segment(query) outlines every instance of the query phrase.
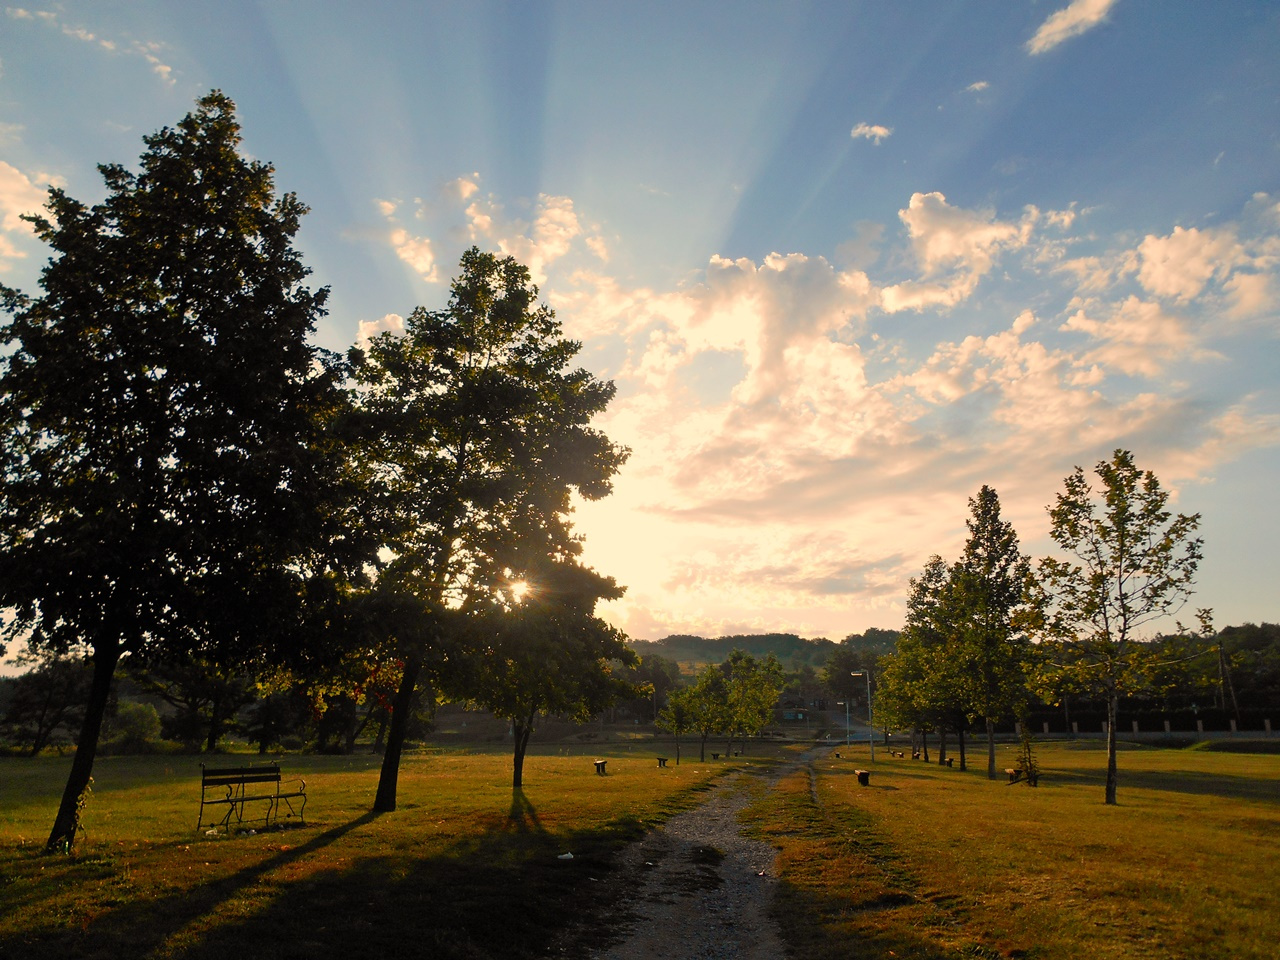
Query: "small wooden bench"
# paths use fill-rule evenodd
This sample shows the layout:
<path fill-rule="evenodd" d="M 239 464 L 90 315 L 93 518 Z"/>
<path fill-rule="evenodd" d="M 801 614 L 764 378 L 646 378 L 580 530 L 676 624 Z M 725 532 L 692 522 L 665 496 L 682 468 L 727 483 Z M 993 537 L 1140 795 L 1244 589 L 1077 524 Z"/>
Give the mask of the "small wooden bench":
<path fill-rule="evenodd" d="M 657 763 L 659 768 L 664 768 L 667 766 L 668 758 L 662 757 L 657 757 Z"/>
<path fill-rule="evenodd" d="M 229 832 L 231 817 L 235 816 L 237 828 L 247 821 L 255 824 L 260 821 L 264 827 L 278 825 L 282 804 L 287 811 L 286 818 L 296 817 L 299 823 L 304 823 L 304 813 L 306 802 L 306 783 L 301 778 L 284 782 L 277 762 L 262 765 L 224 768 L 208 768 L 202 763 L 201 802 L 197 830 L 202 827 L 205 808 L 211 806 L 226 806 L 226 813 L 213 828 L 221 827 Z M 266 804 L 262 817 L 246 817 L 246 804 Z M 295 809 L 294 800 L 300 801 Z"/>
<path fill-rule="evenodd" d="M 869 786 L 869 782 L 870 770 L 855 769 L 855 773 L 857 777 L 858 781 L 861 786 Z"/>
<path fill-rule="evenodd" d="M 607 775 L 606 769 L 607 759 L 598 759 L 593 761 L 595 766 L 595 771 L 597 774 L 602 776 Z"/>
<path fill-rule="evenodd" d="M 712 752 L 711 755 L 713 760 L 718 760 L 720 756 L 720 754 L 716 752 Z"/>

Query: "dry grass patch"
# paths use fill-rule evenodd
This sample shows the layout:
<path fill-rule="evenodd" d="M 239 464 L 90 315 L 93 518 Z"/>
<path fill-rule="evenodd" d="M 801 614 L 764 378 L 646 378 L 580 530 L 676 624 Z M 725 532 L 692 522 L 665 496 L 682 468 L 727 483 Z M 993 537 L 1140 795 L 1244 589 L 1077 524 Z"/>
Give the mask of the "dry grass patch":
<path fill-rule="evenodd" d="M 233 952 L 242 957 L 429 956 L 443 958 L 531 957 L 544 955 L 557 931 L 594 907 L 614 849 L 689 804 L 730 765 L 688 763 L 659 770 L 651 756 L 611 756 L 609 776 L 599 777 L 583 757 L 529 756 L 523 793 L 512 795 L 508 754 L 443 754 L 406 757 L 400 774 L 399 810 L 379 817 L 369 813 L 377 781 L 377 759 L 368 757 L 285 757 L 283 771 L 308 780 L 307 826 L 217 839 L 196 835 L 200 769 L 194 757 L 106 758 L 98 762 L 85 818 L 86 835 L 73 856 L 44 856 L 42 850 L 69 761 L 0 759 L 0 954 L 33 960 L 132 956 L 202 958 Z"/>
<path fill-rule="evenodd" d="M 869 787 L 859 787 L 852 769 L 869 765 L 869 757 L 819 760 L 814 767 L 815 784 L 797 776 L 759 809 L 764 831 L 782 845 L 783 921 L 809 956 L 925 957 L 990 956 L 1054 958 L 1214 957 L 1271 958 L 1280 939 L 1280 921 L 1271 901 L 1280 885 L 1280 757 L 1182 750 L 1127 749 L 1120 758 L 1120 805 L 1102 804 L 1104 754 L 1094 745 L 1042 745 L 1040 788 L 987 781 L 983 772 L 953 770 L 911 761 L 877 759 Z M 1003 750 L 998 767 L 1013 766 L 1013 751 Z"/>

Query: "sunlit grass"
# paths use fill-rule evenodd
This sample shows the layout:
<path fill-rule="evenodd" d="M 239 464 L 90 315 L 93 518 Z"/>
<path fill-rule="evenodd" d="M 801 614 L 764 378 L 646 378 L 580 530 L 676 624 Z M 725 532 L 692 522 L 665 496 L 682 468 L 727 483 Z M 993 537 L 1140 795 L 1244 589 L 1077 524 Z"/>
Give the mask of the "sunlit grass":
<path fill-rule="evenodd" d="M 869 787 L 859 787 L 852 770 L 871 767 L 864 748 L 819 760 L 812 772 L 790 778 L 757 808 L 763 832 L 780 845 L 783 885 L 779 914 L 789 937 L 810 958 L 1000 956 L 1051 958 L 1100 957 L 1274 957 L 1280 930 L 1273 894 L 1280 888 L 1280 757 L 1179 750 L 1126 749 L 1120 757 L 1120 805 L 1103 805 L 1103 752 L 1095 745 L 1058 744 L 1039 748 L 1043 776 L 1038 789 L 985 779 L 985 766 L 968 772 L 878 756 Z M 1001 748 L 998 767 L 1013 766 L 1013 748 Z"/>
<path fill-rule="evenodd" d="M 585 757 L 532 755 L 526 760 L 524 792 L 512 795 L 509 754 L 442 753 L 404 758 L 396 813 L 370 815 L 379 762 L 373 757 L 285 757 L 283 772 L 307 779 L 306 826 L 213 839 L 196 832 L 200 773 L 197 759 L 186 757 L 106 758 L 99 761 L 84 820 L 85 833 L 73 857 L 41 854 L 70 761 L 0 759 L 0 956 L 39 960 L 56 957 L 213 957 L 230 949 L 239 957 L 427 956 L 480 958 L 541 956 L 557 930 L 594 905 L 613 850 L 651 825 L 692 804 L 730 764 L 685 763 L 659 770 L 652 754 L 606 752 L 610 775 L 599 777 Z"/>

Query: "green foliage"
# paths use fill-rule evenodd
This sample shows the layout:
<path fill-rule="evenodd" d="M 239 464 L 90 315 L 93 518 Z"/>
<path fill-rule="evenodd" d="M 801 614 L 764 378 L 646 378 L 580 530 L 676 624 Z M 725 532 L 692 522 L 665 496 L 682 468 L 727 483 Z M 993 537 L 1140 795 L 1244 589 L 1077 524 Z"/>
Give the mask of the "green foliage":
<path fill-rule="evenodd" d="M 12 681 L 12 687 L 4 713 L 0 718 L 0 729 L 7 740 L 26 749 L 32 757 L 54 741 L 69 742 L 82 720 L 92 681 L 92 668 L 84 659 L 72 656 L 46 656 L 39 659 L 33 667 Z"/>
<path fill-rule="evenodd" d="M 255 700 L 256 692 L 253 682 L 240 671 L 221 667 L 200 657 L 188 657 L 180 660 L 166 659 L 145 667 L 129 664 L 129 675 L 142 691 L 159 698 L 173 708 L 164 719 L 165 739 L 180 741 L 190 750 L 214 751 L 222 737 L 231 727 L 240 709 Z"/>
<path fill-rule="evenodd" d="M 111 720 L 109 732 L 109 741 L 116 751 L 133 753 L 144 752 L 152 747 L 161 735 L 161 719 L 157 710 L 152 704 L 133 701 L 127 701 L 119 704 L 115 715 Z"/>
<path fill-rule="evenodd" d="M 621 698 L 636 695 L 636 687 L 614 672 L 613 662 L 635 665 L 639 658 L 625 645 L 623 635 L 593 614 L 597 600 L 622 595 L 613 581 L 573 564 L 547 564 L 525 575 L 530 590 L 519 603 L 507 607 L 495 606 L 472 625 L 478 636 L 471 646 L 478 652 L 469 658 L 459 689 L 467 691 L 469 698 L 512 724 L 514 739 L 513 788 L 522 787 L 524 756 L 538 715 L 553 714 L 581 723 Z"/>
<path fill-rule="evenodd" d="M 305 582 L 355 541 L 336 524 L 335 498 L 346 488 L 326 430 L 344 403 L 333 364 L 307 341 L 328 296 L 304 286 L 308 272 L 291 243 L 305 209 L 291 193 L 276 197 L 271 167 L 242 157 L 233 101 L 214 91 L 177 125 L 147 136 L 138 174 L 117 165 L 101 166 L 107 197 L 90 207 L 51 187 L 45 215 L 30 218 L 36 234 L 55 254 L 41 275 L 39 298 L 0 289 L 10 321 L 0 332 L 5 349 L 0 380 L 0 606 L 12 611 L 2 630 L 7 637 L 24 636 L 34 650 L 59 653 L 81 643 L 90 647 L 96 672 L 76 758 L 49 847 L 75 840 L 75 802 L 88 780 L 114 666 L 122 654 L 201 654 L 243 660 L 266 641 L 290 637 Z"/>
<path fill-rule="evenodd" d="M 571 365 L 581 345 L 564 337 L 552 310 L 541 303 L 527 269 L 515 260 L 471 249 L 464 253 L 445 310 L 415 309 L 407 319 L 404 335 L 385 333 L 351 354 L 357 384 L 357 460 L 369 490 L 364 521 L 383 544 L 362 646 L 374 648 L 373 659 L 403 663 L 402 682 L 395 699 L 378 809 L 395 809 L 394 777 L 408 712 L 421 677 L 434 686 L 458 687 L 450 672 L 467 658 L 462 643 L 471 611 L 509 602 L 525 571 L 573 563 L 582 550 L 568 520 L 573 492 L 592 500 L 610 492 L 612 476 L 628 454 L 589 425 L 614 395 L 614 387 Z"/>
<path fill-rule="evenodd" d="M 1068 558 L 1047 557 L 1038 564 L 1039 626 L 1045 636 L 1060 641 L 1067 659 L 1056 668 L 1086 678 L 1104 692 L 1108 708 L 1108 767 L 1104 802 L 1116 803 L 1116 718 L 1120 696 L 1143 685 L 1142 668 L 1146 651 L 1137 643 L 1143 628 L 1177 611 L 1190 596 L 1203 542 L 1193 535 L 1199 526 L 1200 515 L 1173 515 L 1167 508 L 1168 494 L 1151 471 L 1139 471 L 1130 452 L 1117 449 L 1110 461 L 1100 461 L 1094 470 L 1102 485 L 1095 493 L 1079 467 L 1065 479 L 1065 489 L 1050 509 L 1051 537 Z"/>

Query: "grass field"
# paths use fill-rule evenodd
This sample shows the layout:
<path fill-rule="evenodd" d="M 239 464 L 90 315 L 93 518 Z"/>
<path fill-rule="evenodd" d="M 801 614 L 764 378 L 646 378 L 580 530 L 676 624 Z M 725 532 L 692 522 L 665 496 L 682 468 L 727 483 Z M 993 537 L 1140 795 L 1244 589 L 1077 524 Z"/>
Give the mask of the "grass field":
<path fill-rule="evenodd" d="M 1274 902 L 1280 887 L 1280 756 L 1132 747 L 1120 753 L 1119 805 L 1102 804 L 1105 755 L 1099 744 L 1058 743 L 1038 747 L 1042 776 L 1038 789 L 985 779 L 985 753 L 968 773 L 879 754 L 872 768 L 865 746 L 821 759 L 807 772 L 790 777 L 754 808 L 761 833 L 781 848 L 782 889 L 777 914 L 796 953 L 812 960 L 850 957 L 1201 958 L 1275 958 L 1280 940 L 1280 914 Z M 873 768 L 870 787 L 859 787 L 853 769 Z M 1013 746 L 1000 750 L 998 769 L 1014 766 Z"/>
<path fill-rule="evenodd" d="M 0 957 L 30 960 L 102 957 L 399 957 L 482 958 L 546 956 L 556 931 L 597 906 L 595 889 L 612 850 L 672 813 L 687 807 L 732 765 L 685 763 L 659 770 L 652 754 L 607 751 L 609 776 L 595 777 L 590 756 L 529 755 L 523 793 L 512 796 L 508 753 L 407 755 L 400 771 L 398 811 L 376 817 L 369 812 L 377 783 L 376 757 L 285 757 L 284 772 L 307 779 L 306 827 L 216 839 L 196 833 L 200 768 L 195 757 L 121 757 L 100 759 L 84 819 L 85 834 L 73 857 L 41 854 L 70 761 L 0 759 Z"/>
<path fill-rule="evenodd" d="M 693 802 L 730 767 L 724 761 L 657 768 L 651 752 L 638 745 L 530 755 L 523 794 L 512 796 L 508 754 L 444 752 L 406 756 L 396 813 L 371 815 L 378 761 L 371 757 L 284 757 L 284 770 L 308 780 L 307 826 L 228 838 L 197 835 L 198 757 L 119 757 L 99 760 L 79 850 L 72 857 L 41 854 L 69 760 L 0 759 L 0 958 L 20 958 L 409 957 L 480 960 L 561 955 L 557 932 L 593 916 L 608 921 L 609 857 L 620 845 Z M 1041 744 L 1042 781 L 1035 789 L 878 753 L 873 767 L 864 746 L 824 755 L 771 790 L 753 777 L 752 827 L 781 849 L 777 914 L 794 956 L 812 960 L 840 958 L 1272 958 L 1280 938 L 1280 755 L 1127 746 L 1120 755 L 1120 805 L 1102 804 L 1103 753 L 1097 744 Z M 595 777 L 590 759 L 610 756 L 609 777 Z M 858 786 L 854 768 L 873 768 L 870 787 Z M 762 753 L 739 761 L 759 770 L 771 761 Z M 1012 766 L 1013 748 L 1001 748 L 999 767 Z"/>

